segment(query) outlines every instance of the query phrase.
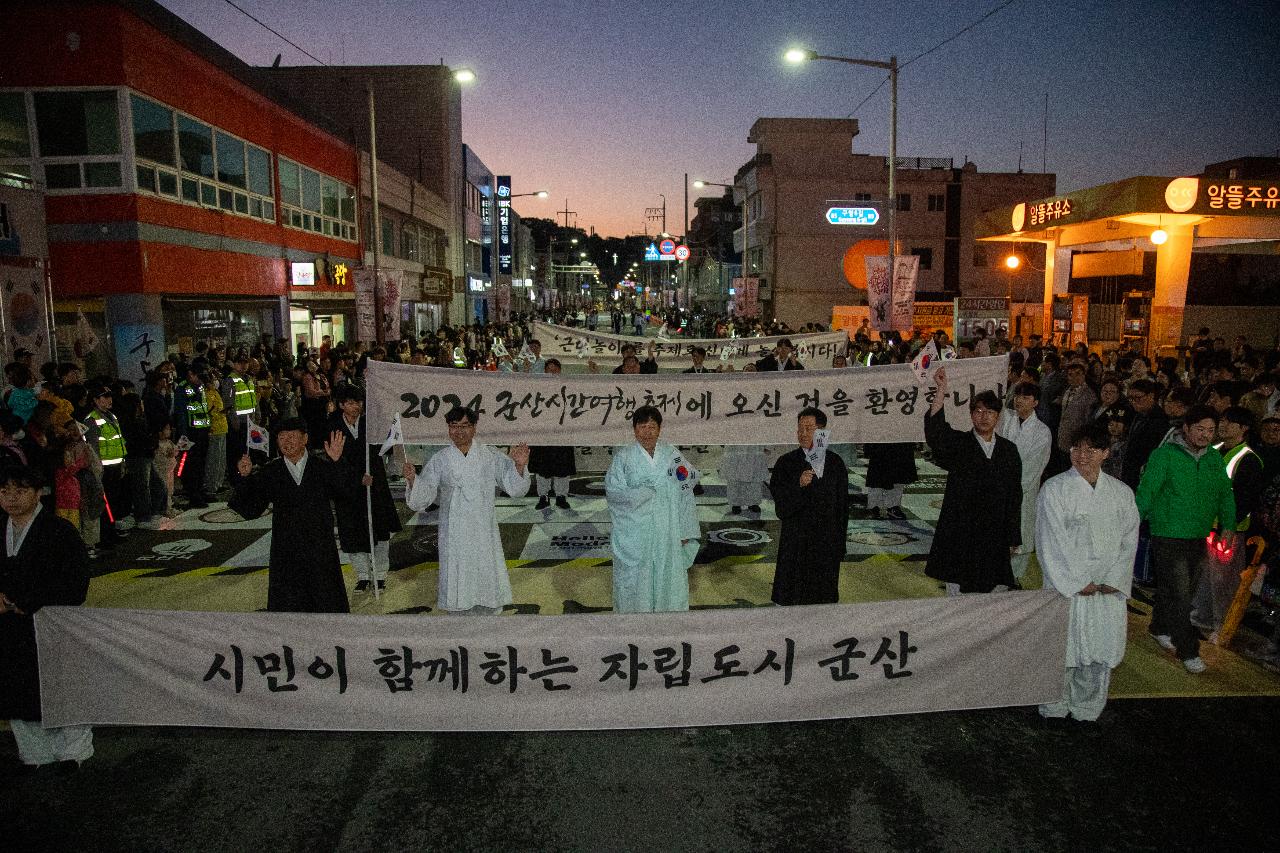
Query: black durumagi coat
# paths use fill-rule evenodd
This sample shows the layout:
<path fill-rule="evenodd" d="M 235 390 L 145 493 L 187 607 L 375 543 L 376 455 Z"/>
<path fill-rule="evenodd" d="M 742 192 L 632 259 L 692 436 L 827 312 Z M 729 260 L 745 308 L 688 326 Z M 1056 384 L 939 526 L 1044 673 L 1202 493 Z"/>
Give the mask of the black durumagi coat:
<path fill-rule="evenodd" d="M 924 416 L 926 440 L 933 453 L 933 462 L 948 472 L 945 494 L 926 567 L 926 575 L 941 581 L 959 584 L 961 592 L 989 592 L 998 585 L 1012 586 L 1014 582 L 1010 560 L 1010 547 L 1022 544 L 1020 529 L 1021 495 L 1021 461 L 1016 445 L 997 434 L 992 457 L 988 459 L 973 432 L 953 429 L 946 421 L 942 409 L 937 414 Z"/>
<path fill-rule="evenodd" d="M 312 451 L 304 470 L 301 484 L 295 483 L 282 457 L 276 457 L 240 481 L 228 506 L 247 519 L 259 517 L 269 505 L 273 510 L 267 609 L 272 612 L 312 612 L 345 613 L 350 611 L 333 531 L 334 517 L 330 502 L 361 489 L 360 476 L 343 460 L 336 461 Z"/>
<path fill-rule="evenodd" d="M 0 546 L 0 591 L 24 613 L 6 612 L 0 615 L 0 719 L 18 719 L 36 721 L 41 719 L 38 664 L 34 615 L 41 607 L 53 605 L 75 606 L 84 603 L 89 585 L 89 561 L 86 547 L 74 526 L 47 509 L 41 509 L 34 518 L 17 554 L 12 557 Z M 0 536 L 7 528 L 8 517 L 0 513 Z"/>
<path fill-rule="evenodd" d="M 804 449 L 798 448 L 780 457 L 774 467 L 769 483 L 781 529 L 772 595 L 772 601 L 781 605 L 837 603 L 840 565 L 846 552 L 846 536 L 848 517 L 848 472 L 843 460 L 833 452 L 827 451 L 822 475 L 803 488 L 799 483 L 801 473 L 812 468 L 806 459 Z"/>
<path fill-rule="evenodd" d="M 369 471 L 372 477 L 371 492 L 374 535 L 376 541 L 390 540 L 392 534 L 401 530 L 401 525 L 388 483 L 384 458 L 379 453 L 381 443 L 370 445 L 366 432 L 367 417 L 363 415 L 358 420 L 358 434 L 354 439 L 340 411 L 331 416 L 326 432 L 342 431 L 346 438 L 341 459 L 362 479 L 365 469 L 365 460 L 362 456 L 361 449 L 369 454 Z M 334 501 L 341 549 L 347 553 L 369 553 L 369 503 L 366 499 L 366 488 L 361 485 L 355 490 L 341 496 Z"/>

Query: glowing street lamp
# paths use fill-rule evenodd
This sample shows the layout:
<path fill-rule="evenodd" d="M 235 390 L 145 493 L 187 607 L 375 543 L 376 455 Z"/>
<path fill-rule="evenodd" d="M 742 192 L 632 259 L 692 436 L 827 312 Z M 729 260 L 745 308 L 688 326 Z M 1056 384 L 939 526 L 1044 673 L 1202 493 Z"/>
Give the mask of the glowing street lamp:
<path fill-rule="evenodd" d="M 473 70 L 463 67 L 453 71 L 453 75 L 454 80 L 460 83 L 470 83 L 476 80 L 476 75 Z"/>
<path fill-rule="evenodd" d="M 1015 254 L 1011 254 L 1005 258 L 1005 266 L 1010 270 L 1017 270 L 1021 264 L 1021 259 Z"/>
<path fill-rule="evenodd" d="M 891 280 L 896 275 L 895 266 L 896 242 L 896 210 L 897 206 L 896 183 L 897 117 L 897 87 L 898 65 L 896 56 L 891 56 L 888 62 L 826 55 L 822 55 L 805 48 L 793 47 L 784 52 L 784 59 L 791 64 L 798 64 L 815 60 L 825 60 L 888 70 L 891 88 L 890 109 L 890 142 L 888 178 L 888 215 L 889 239 L 888 264 Z"/>
<path fill-rule="evenodd" d="M 1159 246 L 1167 242 L 1168 238 L 1168 233 L 1162 228 L 1157 228 L 1150 236 L 1150 242 L 1155 245 Z"/>

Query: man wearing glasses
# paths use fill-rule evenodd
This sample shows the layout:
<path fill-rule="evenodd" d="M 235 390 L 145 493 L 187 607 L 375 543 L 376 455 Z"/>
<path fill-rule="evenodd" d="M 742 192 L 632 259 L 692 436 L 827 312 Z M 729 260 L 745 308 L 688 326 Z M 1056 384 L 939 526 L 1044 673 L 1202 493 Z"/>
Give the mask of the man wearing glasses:
<path fill-rule="evenodd" d="M 1168 431 L 1169 421 L 1161 407 L 1156 405 L 1157 384 L 1151 379 L 1141 379 L 1130 382 L 1126 396 L 1134 413 L 1122 468 L 1121 479 L 1133 490 L 1137 490 L 1143 469 L 1152 453 L 1161 443 Z"/>
<path fill-rule="evenodd" d="M 1187 671 L 1197 675 L 1207 667 L 1199 655 L 1199 634 L 1190 622 L 1191 598 L 1198 585 L 1204 554 L 1204 539 L 1217 523 L 1223 531 L 1222 544 L 1227 550 L 1234 546 L 1236 507 L 1231 484 L 1221 453 L 1211 446 L 1219 419 L 1212 408 L 1199 404 L 1188 411 L 1181 433 L 1151 453 L 1137 490 L 1136 501 L 1143 520 L 1149 522 L 1157 592 L 1149 631 L 1161 647 L 1176 653 Z"/>

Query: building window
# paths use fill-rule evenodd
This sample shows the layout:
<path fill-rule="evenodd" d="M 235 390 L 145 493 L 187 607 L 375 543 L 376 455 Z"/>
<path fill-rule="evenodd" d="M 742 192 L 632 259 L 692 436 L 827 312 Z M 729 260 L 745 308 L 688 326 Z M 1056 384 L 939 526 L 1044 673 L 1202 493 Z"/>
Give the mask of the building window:
<path fill-rule="evenodd" d="M 276 210 L 269 152 L 198 120 L 135 94 L 130 97 L 135 157 L 135 175 L 138 191 L 177 199 L 188 203 L 273 222 Z"/>
<path fill-rule="evenodd" d="M 861 193 L 855 193 L 853 199 L 856 202 L 870 202 L 872 197 L 870 193 Z"/>
<path fill-rule="evenodd" d="M 973 266 L 977 268 L 985 268 L 988 264 L 987 248 L 983 245 L 975 245 L 973 249 Z"/>
<path fill-rule="evenodd" d="M 931 194 L 928 194 L 928 212 L 945 212 L 945 194 Z"/>
<path fill-rule="evenodd" d="M 278 166 L 281 191 L 280 196 L 282 225 L 353 241 L 356 237 L 354 191 L 351 187 L 283 157 L 278 157 Z"/>
<path fill-rule="evenodd" d="M 33 95 L 37 137 L 41 159 L 45 167 L 45 182 L 48 189 L 115 188 L 122 186 L 120 129 L 116 91 L 41 91 Z M 5 112 L 5 127 L 0 134 L 7 142 L 5 148 L 22 150 L 12 139 L 25 130 L 25 114 L 20 126 L 10 127 L 10 113 L 16 112 L 19 103 L 11 100 Z M 28 140 L 26 147 L 28 157 L 30 153 Z M 12 156 L 8 151 L 1 156 Z"/>
<path fill-rule="evenodd" d="M 911 211 L 911 194 L 907 193 L 900 193 L 898 196 L 897 210 L 902 211 Z"/>
<path fill-rule="evenodd" d="M 0 92 L 0 160 L 19 159 L 29 159 L 31 154 L 25 95 L 21 92 Z"/>
<path fill-rule="evenodd" d="M 932 267 L 932 256 L 933 258 L 932 248 L 912 248 L 911 254 L 919 257 L 919 270 L 930 270 Z"/>
<path fill-rule="evenodd" d="M 396 222 L 390 217 L 383 215 L 380 222 L 382 235 L 381 244 L 381 250 L 384 255 L 390 257 L 394 257 L 397 255 L 396 246 Z"/>
<path fill-rule="evenodd" d="M 411 223 L 406 223 L 402 229 L 401 242 L 404 258 L 411 261 L 420 262 L 421 258 L 419 235 L 417 227 Z"/>

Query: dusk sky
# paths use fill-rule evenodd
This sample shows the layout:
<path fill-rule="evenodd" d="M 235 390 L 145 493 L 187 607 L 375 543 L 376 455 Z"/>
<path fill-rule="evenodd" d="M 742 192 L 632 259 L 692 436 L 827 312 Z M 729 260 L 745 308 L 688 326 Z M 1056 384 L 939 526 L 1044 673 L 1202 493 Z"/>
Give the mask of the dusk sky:
<path fill-rule="evenodd" d="M 828 61 L 789 67 L 780 57 L 787 46 L 805 46 L 824 54 L 907 62 L 996 8 L 1004 0 L 708 2 L 521 0 L 514 2 L 443 2 L 439 0 L 236 0 L 248 11 L 329 64 L 436 64 L 471 67 L 479 78 L 463 92 L 464 139 L 496 173 L 512 174 L 516 192 L 548 189 L 549 200 L 519 199 L 519 213 L 550 218 L 568 202 L 578 225 L 610 236 L 640 233 L 645 209 L 667 199 L 669 232 L 682 232 L 683 176 L 727 183 L 753 152 L 746 135 L 756 117 L 848 117 L 885 76 L 881 72 Z M 1134 2 L 1016 0 L 968 32 L 903 69 L 899 76 L 899 156 L 970 158 L 983 171 L 1015 170 L 1022 142 L 1024 170 L 1040 171 L 1045 93 L 1049 93 L 1047 170 L 1057 173 L 1060 192 L 1143 174 L 1196 174 L 1207 163 L 1243 156 L 1276 156 L 1280 147 L 1280 29 L 1272 3 L 1201 0 L 1138 0 Z M 163 4 L 250 64 L 315 64 L 221 0 L 161 0 Z M 853 144 L 857 153 L 888 153 L 888 84 L 856 111 L 862 131 Z"/>

